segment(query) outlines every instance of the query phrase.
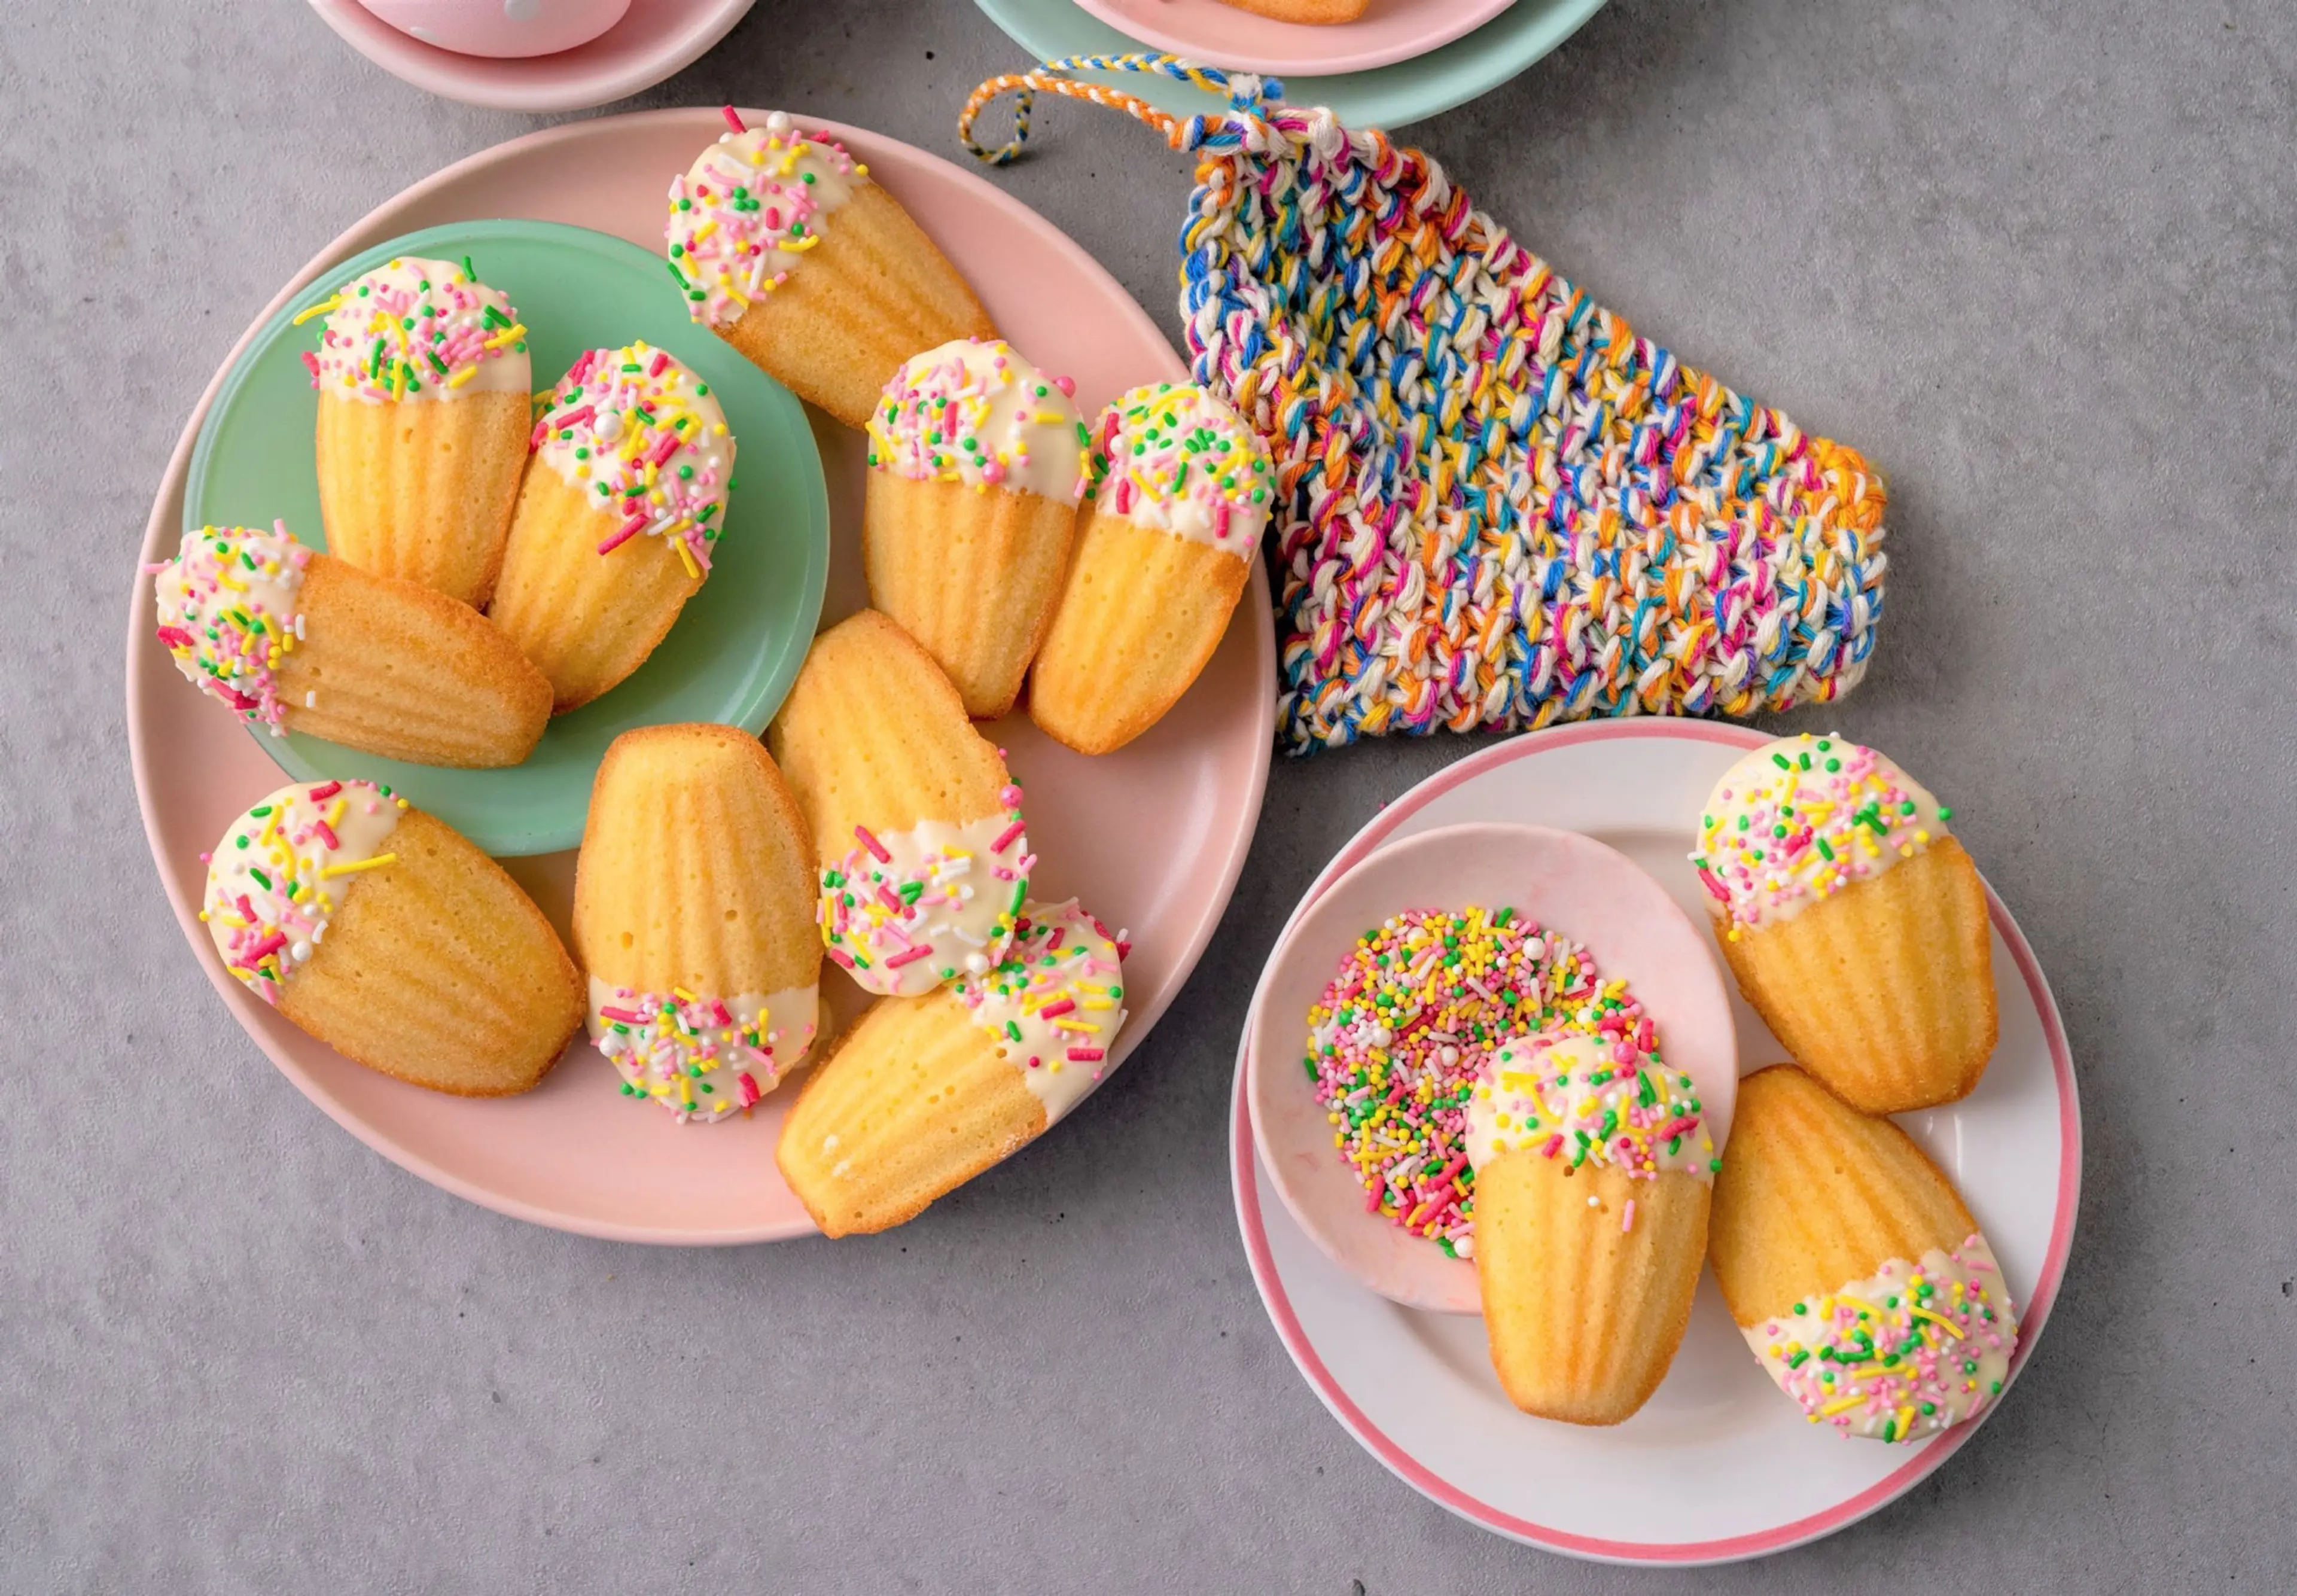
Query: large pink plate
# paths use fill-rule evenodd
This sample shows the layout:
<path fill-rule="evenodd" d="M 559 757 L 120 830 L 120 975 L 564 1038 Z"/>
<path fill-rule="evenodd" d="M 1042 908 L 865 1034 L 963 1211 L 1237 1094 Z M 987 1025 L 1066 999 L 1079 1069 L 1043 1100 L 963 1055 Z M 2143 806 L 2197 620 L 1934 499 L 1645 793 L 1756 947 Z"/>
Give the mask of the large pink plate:
<path fill-rule="evenodd" d="M 399 1084 L 349 1062 L 279 1018 L 224 973 L 195 915 L 204 872 L 198 858 L 240 810 L 280 782 L 276 769 L 228 713 L 193 695 L 155 642 L 148 584 L 134 582 L 127 643 L 127 715 L 132 762 L 147 834 L 175 914 L 210 980 L 259 1047 L 323 1110 L 368 1145 L 432 1183 L 506 1214 L 592 1236 L 663 1244 L 708 1245 L 787 1238 L 812 1229 L 772 1163 L 787 1087 L 742 1123 L 687 1127 L 616 1095 L 611 1066 L 580 1043 L 536 1091 L 496 1102 L 452 1099 Z M 1131 928 L 1126 1026 L 1114 1062 L 1136 1049 L 1186 979 L 1227 904 L 1257 819 L 1272 739 L 1274 658 L 1265 576 L 1256 564 L 1250 590 L 1204 677 L 1158 728 L 1120 753 L 1091 761 L 1054 745 L 1020 716 L 993 728 L 1027 797 L 1041 896 L 1076 895 L 1112 926 Z M 1119 284 L 1065 234 L 977 176 L 910 147 L 859 129 L 800 118 L 845 140 L 974 282 L 999 327 L 1037 362 L 1076 377 L 1080 407 L 1097 408 L 1132 384 L 1186 374 L 1176 353 Z M 256 316 L 241 344 L 294 292 L 333 263 L 408 230 L 476 218 L 525 217 L 589 226 L 655 247 L 667 183 L 723 126 L 715 110 L 681 110 L 592 120 L 538 133 L 481 152 L 401 193 L 329 244 Z M 830 493 L 834 550 L 824 625 L 859 606 L 860 434 L 813 416 Z M 236 347 L 188 419 L 154 501 L 141 554 L 147 562 L 178 541 L 185 469 L 194 437 Z M 506 862 L 564 928 L 574 855 L 564 853 Z M 841 1016 L 857 1008 L 860 995 L 825 965 L 824 1000 Z"/>

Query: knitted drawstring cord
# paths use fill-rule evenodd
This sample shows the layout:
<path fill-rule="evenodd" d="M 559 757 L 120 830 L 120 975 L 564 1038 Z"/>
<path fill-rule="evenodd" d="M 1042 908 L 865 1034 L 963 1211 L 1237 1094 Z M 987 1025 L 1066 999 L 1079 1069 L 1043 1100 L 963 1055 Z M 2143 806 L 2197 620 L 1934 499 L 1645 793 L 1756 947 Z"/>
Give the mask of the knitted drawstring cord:
<path fill-rule="evenodd" d="M 1181 311 L 1195 377 L 1227 395 L 1268 444 L 1280 477 L 1271 555 L 1280 612 L 1280 737 L 1295 753 L 1390 732 L 1526 728 L 1596 715 L 1751 713 L 1836 699 L 1862 678 L 1883 606 L 1885 483 L 1855 450 L 1804 432 L 1634 333 L 1472 206 L 1425 153 L 1282 101 L 1280 84 L 1157 55 L 1076 57 L 984 83 L 963 109 L 959 136 L 979 159 L 1001 166 L 1020 154 L 1037 90 L 1120 108 L 1198 157 L 1190 214 L 1181 232 Z M 1122 89 L 1074 80 L 1083 72 L 1161 74 L 1228 100 L 1227 113 L 1179 118 Z M 972 136 L 980 111 L 1007 92 L 1017 96 L 1015 136 L 992 151 Z"/>

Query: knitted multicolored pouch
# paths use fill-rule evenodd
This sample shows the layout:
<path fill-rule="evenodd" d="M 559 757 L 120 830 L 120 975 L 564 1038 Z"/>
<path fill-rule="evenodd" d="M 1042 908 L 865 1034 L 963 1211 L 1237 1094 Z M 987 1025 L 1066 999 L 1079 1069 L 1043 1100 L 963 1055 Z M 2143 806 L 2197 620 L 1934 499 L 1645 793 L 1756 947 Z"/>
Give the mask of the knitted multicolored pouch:
<path fill-rule="evenodd" d="M 1283 490 L 1272 525 L 1280 655 L 1280 737 L 1296 753 L 1383 733 L 1532 728 L 1595 715 L 1754 712 L 1836 699 L 1862 677 L 1883 605 L 1885 484 L 1853 448 L 1812 436 L 1632 332 L 1473 207 L 1427 154 L 1282 101 L 1280 84 L 1156 56 L 1077 57 L 983 84 L 965 107 L 959 135 L 981 159 L 1003 165 L 1021 152 L 1036 90 L 1120 107 L 1199 158 L 1181 246 L 1181 307 L 1196 378 L 1225 392 L 1269 443 Z M 1122 90 L 1074 78 L 1084 72 L 1161 74 L 1228 98 L 1226 114 L 1179 118 Z M 1018 95 L 1015 137 L 993 151 L 974 141 L 981 109 L 1007 92 Z"/>

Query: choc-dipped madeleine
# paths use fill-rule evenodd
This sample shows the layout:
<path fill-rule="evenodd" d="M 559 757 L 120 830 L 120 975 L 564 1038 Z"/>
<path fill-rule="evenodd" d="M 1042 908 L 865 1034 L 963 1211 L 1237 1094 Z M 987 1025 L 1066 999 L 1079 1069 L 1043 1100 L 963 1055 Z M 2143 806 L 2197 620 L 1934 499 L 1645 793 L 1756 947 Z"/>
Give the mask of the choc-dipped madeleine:
<path fill-rule="evenodd" d="M 1727 1304 L 1766 1371 L 1818 1423 L 1832 1423 L 1840 1433 L 1907 1443 L 1980 1412 L 2003 1388 L 2018 1329 L 1998 1264 L 1965 1205 L 1943 1174 L 1895 1123 L 1856 1110 L 1801 1069 L 1781 1064 L 1741 1082 L 1729 1159 L 1717 1181 L 1708 1253 Z"/>
<path fill-rule="evenodd" d="M 900 624 L 942 666 L 974 719 L 995 720 L 1012 709 L 1026 671 L 1051 624 L 1069 565 L 1082 476 L 1083 432 L 1068 395 L 1073 384 L 1038 370 L 1001 341 L 959 340 L 913 357 L 887 385 L 869 424 L 869 473 L 864 501 L 864 557 L 872 605 Z"/>
<path fill-rule="evenodd" d="M 273 531 L 209 527 L 185 536 L 177 556 L 152 568 L 159 635 L 185 676 L 247 720 L 411 762 L 469 769 L 517 765 L 531 751 L 549 720 L 550 686 L 509 640 L 469 606 L 417 583 L 375 574 L 301 545 L 280 522 Z"/>
<path fill-rule="evenodd" d="M 1951 812 L 1884 756 L 1840 737 L 1806 735 L 1777 740 L 1747 754 L 1721 778 L 1707 803 L 1693 862 L 1700 868 L 1722 949 L 1743 994 L 1795 1058 L 1853 1105 L 1872 1114 L 1912 1110 L 1960 1098 L 1975 1087 L 1996 1046 L 1997 1022 L 1986 893 L 1973 862 L 1946 827 Z"/>
<path fill-rule="evenodd" d="M 1466 1142 L 1475 1177 L 1475 1253 L 1491 1354 L 1503 1389 L 1521 1411 L 1583 1426 L 1620 1424 L 1642 1407 L 1662 1380 L 1684 1335 L 1705 1252 L 1716 1156 L 1694 1086 L 1650 1053 L 1618 1055 L 1628 1044 L 1577 1036 L 1522 1038 L 1499 1048 L 1470 1097 Z"/>
<path fill-rule="evenodd" d="M 1199 384 L 1164 383 L 1132 390 L 1103 412 L 1091 432 L 1075 547 L 1050 629 L 1031 670 L 1028 711 L 1038 726 L 1061 743 L 1088 755 L 1113 752 L 1152 727 L 1192 685 L 1217 646 L 1249 577 L 1249 564 L 1272 507 L 1275 484 L 1268 454 L 1231 406 Z"/>
<path fill-rule="evenodd" d="M 368 782 L 333 781 L 284 786 L 236 819 L 211 855 L 202 916 L 229 972 L 298 1026 L 358 1063 L 410 1083 L 456 1095 L 499 1096 L 527 1090 L 549 1070 L 582 1019 L 577 971 L 547 918 L 502 868 L 450 827 Z"/>
<path fill-rule="evenodd" d="M 707 576 L 724 518 L 737 448 L 716 398 L 690 370 L 666 352 L 639 344 L 582 354 L 551 395 L 532 435 L 537 448 L 520 488 L 490 615 L 550 680 L 558 712 L 587 704 L 643 665 Z"/>
<path fill-rule="evenodd" d="M 816 1031 L 821 944 L 815 927 L 815 861 L 806 823 L 762 744 L 736 727 L 699 724 L 659 726 L 626 731 L 609 746 L 596 777 L 577 871 L 572 913 L 573 949 L 589 978 L 589 1034 L 622 1075 L 624 1095 L 657 1101 L 683 1121 L 716 1121 L 753 1103 L 805 1057 Z"/>
<path fill-rule="evenodd" d="M 819 920 L 827 953 L 868 990 L 891 995 L 920 995 L 958 974 L 984 972 L 1003 950 L 1033 865 L 1019 810 L 1020 796 L 998 751 L 971 726 L 952 685 L 919 646 L 883 613 L 863 610 L 819 636 L 770 731 L 770 747 L 812 831 L 820 873 Z"/>
<path fill-rule="evenodd" d="M 1055 905 L 1026 904 L 1014 941 L 996 967 L 919 996 L 883 998 L 843 1035 L 805 1083 L 783 1127 L 777 1159 L 784 1176 L 819 1227 L 831 1237 L 877 1231 L 910 1220 L 937 1198 L 1017 1150 L 1066 1115 L 1099 1080 L 1124 1019 L 1120 944 L 1073 901 Z"/>
<path fill-rule="evenodd" d="M 852 428 L 866 426 L 882 388 L 903 361 L 918 350 L 962 337 L 994 337 L 994 329 L 967 284 L 910 215 L 827 134 L 802 135 L 785 113 L 776 112 L 753 128 L 728 110 L 732 127 L 671 185 L 666 245 L 693 316 L 794 391 Z"/>
<path fill-rule="evenodd" d="M 526 457 L 531 376 L 524 329 L 503 293 L 470 277 L 468 265 L 403 256 L 350 283 L 305 316 L 325 314 L 312 372 L 318 396 L 316 441 L 317 482 L 329 552 L 365 570 L 423 584 L 475 607 L 490 597 Z"/>

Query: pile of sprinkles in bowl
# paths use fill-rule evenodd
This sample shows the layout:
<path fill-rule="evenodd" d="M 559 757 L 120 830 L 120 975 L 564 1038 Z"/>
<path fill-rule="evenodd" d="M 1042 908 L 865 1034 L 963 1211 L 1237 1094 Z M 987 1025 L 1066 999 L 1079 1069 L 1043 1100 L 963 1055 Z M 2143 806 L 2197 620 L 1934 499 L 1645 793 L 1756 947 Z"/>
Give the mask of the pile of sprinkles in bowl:
<path fill-rule="evenodd" d="M 1308 1046 L 1303 1061 L 1333 1127 L 1334 1145 L 1351 1165 L 1365 1194 L 1366 1207 L 1458 1257 L 1472 1257 L 1473 1177 L 1464 1143 L 1468 1102 L 1486 1061 L 1503 1042 L 1530 1033 L 1598 1036 L 1641 1027 L 1644 1016 L 1623 981 L 1603 981 L 1586 949 L 1503 909 L 1495 913 L 1473 905 L 1457 911 L 1412 909 L 1395 914 L 1361 937 L 1308 1016 Z"/>

